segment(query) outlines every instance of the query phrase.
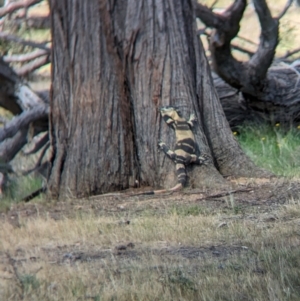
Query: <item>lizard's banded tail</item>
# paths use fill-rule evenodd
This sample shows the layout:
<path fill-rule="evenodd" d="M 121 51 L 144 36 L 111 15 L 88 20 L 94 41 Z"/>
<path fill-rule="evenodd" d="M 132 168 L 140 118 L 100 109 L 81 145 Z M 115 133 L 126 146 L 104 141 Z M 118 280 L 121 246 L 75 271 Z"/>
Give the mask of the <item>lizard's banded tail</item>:
<path fill-rule="evenodd" d="M 149 195 L 157 195 L 165 193 L 170 193 L 178 191 L 182 189 L 183 187 L 184 186 L 180 183 L 179 183 L 173 187 L 169 189 L 155 190 L 143 192 L 131 194 L 126 196 L 132 196 Z"/>
<path fill-rule="evenodd" d="M 169 192 L 173 192 L 181 190 L 185 185 L 186 181 L 187 178 L 185 165 L 181 163 L 176 163 L 177 182 L 177 184 L 173 187 L 169 189 L 156 190 L 139 193 L 133 195 L 147 195 L 160 194 Z"/>
<path fill-rule="evenodd" d="M 182 187 L 185 185 L 187 177 L 186 172 L 185 165 L 181 163 L 177 163 L 176 166 L 177 178 L 177 182 L 182 185 Z"/>
<path fill-rule="evenodd" d="M 157 190 L 146 193 L 149 194 L 159 194 L 169 192 L 173 192 L 181 190 L 184 186 L 186 182 L 186 177 L 187 179 L 185 165 L 181 163 L 177 163 L 176 165 L 177 179 L 178 184 L 177 184 L 173 187 L 169 189 Z"/>

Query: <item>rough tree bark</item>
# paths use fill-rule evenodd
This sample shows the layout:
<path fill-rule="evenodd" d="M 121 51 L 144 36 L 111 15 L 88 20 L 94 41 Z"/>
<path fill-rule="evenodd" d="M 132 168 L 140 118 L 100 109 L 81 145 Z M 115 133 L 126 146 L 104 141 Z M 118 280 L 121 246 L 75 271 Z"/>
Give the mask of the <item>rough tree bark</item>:
<path fill-rule="evenodd" d="M 194 12 L 191 0 L 154 0 L 150 1 L 130 0 L 92 0 L 88 1 L 74 0 L 50 0 L 53 42 L 53 60 L 52 97 L 50 119 L 53 153 L 52 168 L 48 189 L 51 197 L 84 196 L 127 188 L 137 179 L 141 185 L 172 187 L 176 182 L 175 166 L 157 148 L 158 141 L 164 141 L 170 146 L 174 145 L 174 134 L 163 122 L 158 111 L 158 107 L 170 105 L 179 107 L 184 117 L 194 112 L 199 120 L 195 131 L 196 141 L 202 153 L 210 154 L 213 160 L 208 166 L 188 166 L 189 183 L 195 187 L 211 184 L 222 183 L 224 175 L 241 176 L 251 176 L 267 175 L 257 168 L 244 154 L 232 134 L 213 85 L 208 64 L 201 43 L 197 36 Z"/>

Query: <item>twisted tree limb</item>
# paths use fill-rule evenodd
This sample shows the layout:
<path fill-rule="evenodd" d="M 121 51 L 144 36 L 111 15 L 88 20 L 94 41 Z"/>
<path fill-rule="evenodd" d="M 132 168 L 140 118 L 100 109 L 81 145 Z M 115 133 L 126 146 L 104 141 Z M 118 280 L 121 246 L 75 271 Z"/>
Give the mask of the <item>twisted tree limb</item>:
<path fill-rule="evenodd" d="M 44 55 L 28 63 L 17 69 L 16 68 L 16 72 L 19 76 L 23 76 L 27 75 L 32 72 L 49 63 L 50 63 L 50 55 Z"/>
<path fill-rule="evenodd" d="M 51 53 L 48 51 L 40 49 L 28 53 L 22 54 L 13 55 L 9 55 L 3 56 L 4 63 L 5 62 L 9 63 L 14 62 L 24 62 L 32 60 Z"/>
<path fill-rule="evenodd" d="M 5 139 L 13 137 L 17 132 L 24 128 L 28 128 L 29 124 L 38 120 L 47 118 L 49 113 L 49 107 L 45 106 L 37 106 L 31 110 L 25 111 L 22 114 L 15 117 L 9 122 L 1 129 L 0 130 L 0 142 L 4 141 Z"/>
<path fill-rule="evenodd" d="M 30 151 L 24 152 L 22 153 L 26 156 L 30 156 L 28 155 L 34 154 L 39 151 L 43 146 L 47 144 L 49 140 L 49 136 L 48 132 L 46 133 L 35 143 L 33 147 Z"/>
<path fill-rule="evenodd" d="M 275 55 L 275 50 L 278 43 L 279 25 L 279 18 L 283 16 L 291 4 L 290 0 L 288 2 L 281 14 L 277 18 L 273 18 L 267 5 L 265 0 L 253 0 L 254 7 L 258 16 L 261 28 L 260 42 L 256 52 L 250 58 L 248 62 L 241 62 L 234 58 L 231 52 L 232 47 L 231 42 L 238 34 L 240 27 L 240 22 L 247 4 L 247 0 L 236 0 L 231 6 L 221 14 L 217 14 L 200 3 L 195 3 L 195 8 L 196 16 L 200 18 L 206 26 L 215 28 L 210 39 L 210 48 L 213 67 L 217 74 L 232 86 L 247 94 L 257 97 L 259 97 L 267 85 L 266 75 Z"/>
<path fill-rule="evenodd" d="M 28 128 L 24 128 L 19 131 L 11 138 L 7 139 L 3 142 L 0 145 L 0 162 L 5 163 L 9 163 L 26 144 L 27 142 L 27 134 Z"/>
<path fill-rule="evenodd" d="M 259 20 L 261 31 L 259 44 L 256 51 L 252 54 L 249 54 L 249 60 L 246 62 L 239 62 L 232 54 L 232 50 L 235 45 L 231 42 L 237 35 L 239 31 L 240 22 L 247 4 L 247 0 L 236 0 L 233 4 L 221 14 L 214 13 L 212 10 L 204 6 L 199 3 L 195 3 L 195 8 L 196 16 L 200 18 L 204 22 L 206 26 L 214 28 L 209 41 L 211 53 L 211 57 L 214 70 L 225 82 L 214 76 L 214 81 L 225 113 L 231 127 L 235 128 L 246 120 L 255 122 L 266 121 L 273 123 L 279 122 L 287 126 L 294 124 L 299 125 L 300 119 L 300 66 L 296 64 L 280 64 L 276 66 L 271 66 L 275 55 L 276 47 L 278 43 L 279 19 L 286 13 L 292 2 L 288 0 L 281 13 L 276 17 L 272 17 L 265 0 L 253 0 L 254 7 Z M 297 48 L 292 54 L 299 51 Z"/>
<path fill-rule="evenodd" d="M 5 6 L 0 8 L 0 18 L 6 15 L 14 12 L 19 9 L 23 8 L 27 8 L 42 1 L 43 0 L 21 0 L 13 2 L 12 2 Z"/>

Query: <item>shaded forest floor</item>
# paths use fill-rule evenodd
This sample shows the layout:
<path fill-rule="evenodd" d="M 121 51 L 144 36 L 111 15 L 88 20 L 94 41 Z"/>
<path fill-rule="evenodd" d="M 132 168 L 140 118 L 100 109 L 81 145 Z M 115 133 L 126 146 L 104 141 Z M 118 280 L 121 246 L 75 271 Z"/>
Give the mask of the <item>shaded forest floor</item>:
<path fill-rule="evenodd" d="M 178 193 L 156 197 L 143 196 L 129 197 L 94 197 L 87 200 L 71 200 L 56 202 L 36 201 L 32 203 L 15 205 L 0 215 L 0 294 L 4 299 L 21 300 L 300 300 L 300 220 L 299 181 L 278 178 L 257 180 L 245 179 L 232 180 L 232 189 L 228 191 L 202 191 L 188 190 Z"/>
<path fill-rule="evenodd" d="M 242 214 L 257 207 L 262 211 L 269 212 L 271 208 L 286 204 L 290 199 L 298 200 L 300 196 L 300 180 L 291 180 L 281 177 L 269 179 L 254 179 L 242 178 L 230 180 L 231 185 L 231 189 L 227 190 L 212 189 L 210 190 L 188 189 L 178 192 L 152 196 L 136 196 L 130 197 L 125 194 L 110 196 L 100 195 L 85 199 L 61 201 L 53 201 L 41 200 L 26 204 L 20 203 L 12 206 L 7 212 L 0 215 L 0 219 L 17 226 L 21 221 L 29 219 L 46 217 L 55 220 L 59 220 L 67 218 L 75 218 L 79 215 L 92 214 L 96 216 L 118 216 L 123 217 L 127 215 L 136 216 L 147 213 L 155 215 L 165 215 L 169 209 L 183 206 L 187 208 L 192 207 L 198 207 L 205 211 L 201 213 L 211 213 L 215 210 L 221 211 L 225 213 L 232 211 Z M 144 189 L 130 189 L 132 193 L 149 190 L 151 189 L 142 188 Z"/>

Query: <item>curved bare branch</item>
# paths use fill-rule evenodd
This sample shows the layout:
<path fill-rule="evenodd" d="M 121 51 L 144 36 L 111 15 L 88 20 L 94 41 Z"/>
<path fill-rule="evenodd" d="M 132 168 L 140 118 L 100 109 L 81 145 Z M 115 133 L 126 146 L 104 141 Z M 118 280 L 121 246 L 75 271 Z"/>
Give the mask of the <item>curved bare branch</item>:
<path fill-rule="evenodd" d="M 34 122 L 40 119 L 47 118 L 49 113 L 49 107 L 45 106 L 37 106 L 37 107 L 31 110 L 25 111 L 20 115 L 15 117 L 0 130 L 0 142 L 4 141 L 5 139 L 13 137 L 16 133 L 23 129 L 28 127 L 30 123 Z"/>
<path fill-rule="evenodd" d="M 16 72 L 19 76 L 24 76 L 30 73 L 47 64 L 50 63 L 50 57 L 49 55 L 45 55 L 32 61 L 17 69 Z"/>
<path fill-rule="evenodd" d="M 255 96 L 263 87 L 266 74 L 273 60 L 275 54 L 275 50 L 278 43 L 279 25 L 278 19 L 272 17 L 265 0 L 253 0 L 256 12 L 258 16 L 261 28 L 260 42 L 257 50 L 250 58 L 249 62 L 240 62 L 234 58 L 231 52 L 232 47 L 231 43 L 232 39 L 236 36 L 239 30 L 239 24 L 245 9 L 247 2 L 246 0 L 237 0 L 222 14 L 223 26 L 216 28 L 210 39 L 210 48 L 214 70 L 228 83 L 241 91 Z M 198 10 L 203 9 L 203 5 L 197 3 Z M 210 14 L 214 14 L 211 10 Z"/>
<path fill-rule="evenodd" d="M 196 0 L 193 2 L 194 6 L 195 14 L 197 18 L 201 19 L 201 20 L 207 27 L 216 28 L 220 28 L 225 25 L 226 22 L 222 16 L 214 13 L 213 12 L 211 9 L 206 6 L 199 3 Z"/>
<path fill-rule="evenodd" d="M 254 6 L 260 22 L 261 28 L 260 42 L 257 50 L 250 60 L 248 65 L 252 69 L 251 72 L 254 81 L 261 81 L 265 76 L 273 60 L 275 53 L 276 47 L 278 43 L 279 33 L 279 23 L 277 19 L 273 18 L 265 0 L 253 0 Z"/>
<path fill-rule="evenodd" d="M 47 54 L 49 54 L 49 52 L 48 51 L 39 49 L 28 53 L 22 54 L 13 55 L 9 55 L 3 56 L 3 60 L 8 63 L 15 62 L 24 62 L 32 60 L 38 58 Z"/>
<path fill-rule="evenodd" d="M 288 0 L 283 10 L 276 18 L 277 20 L 278 18 L 278 20 L 282 18 L 288 10 L 292 4 L 293 2 L 293 0 Z"/>
<path fill-rule="evenodd" d="M 36 108 L 38 106 L 43 106 L 46 104 L 45 103 L 42 98 L 41 98 L 33 91 L 32 91 L 28 85 L 21 82 L 16 85 L 15 86 L 14 96 L 17 98 L 17 102 L 22 109 L 24 111 Z"/>
<path fill-rule="evenodd" d="M 239 24 L 245 10 L 247 2 L 246 0 L 235 0 L 235 2 L 221 14 L 217 14 L 213 12 L 210 8 L 197 2 L 194 2 L 195 15 L 208 27 L 214 28 L 218 30 L 218 29 L 222 32 L 226 32 L 226 35 L 221 35 L 227 39 L 221 42 L 224 43 L 229 39 L 233 39 L 237 34 L 240 28 Z"/>
<path fill-rule="evenodd" d="M 8 64 L 4 62 L 0 56 L 0 106 L 10 111 L 15 115 L 19 115 L 22 111 L 34 108 L 38 105 L 47 105 L 50 103 L 45 98 L 40 96 L 36 93 L 31 90 L 27 84 L 23 83 L 16 73 Z"/>
<path fill-rule="evenodd" d="M 294 55 L 300 52 L 300 48 L 297 48 L 291 51 L 287 51 L 284 55 L 279 58 L 280 61 L 281 59 L 281 61 L 286 59 L 289 58 L 289 57 Z"/>
<path fill-rule="evenodd" d="M 22 175 L 27 175 L 35 171 L 38 171 L 41 166 L 44 166 L 44 164 L 41 164 L 44 157 L 50 146 L 50 142 L 48 141 L 41 153 L 34 167 L 33 168 L 22 173 Z M 44 162 L 48 164 L 48 161 Z"/>
<path fill-rule="evenodd" d="M 35 144 L 33 148 L 29 151 L 25 152 L 22 153 L 26 156 L 27 156 L 35 153 L 39 151 L 49 140 L 49 134 L 48 132 L 42 136 Z"/>
<path fill-rule="evenodd" d="M 6 163 L 10 162 L 23 147 L 27 142 L 27 128 L 24 128 L 16 133 L 12 138 L 6 140 L 0 144 L 0 162 L 5 163 Z"/>
<path fill-rule="evenodd" d="M 22 0 L 18 1 L 12 2 L 5 6 L 0 8 L 0 17 L 2 17 L 8 14 L 12 13 L 17 10 L 22 8 L 26 8 L 33 5 L 38 3 L 42 1 L 43 0 Z"/>

